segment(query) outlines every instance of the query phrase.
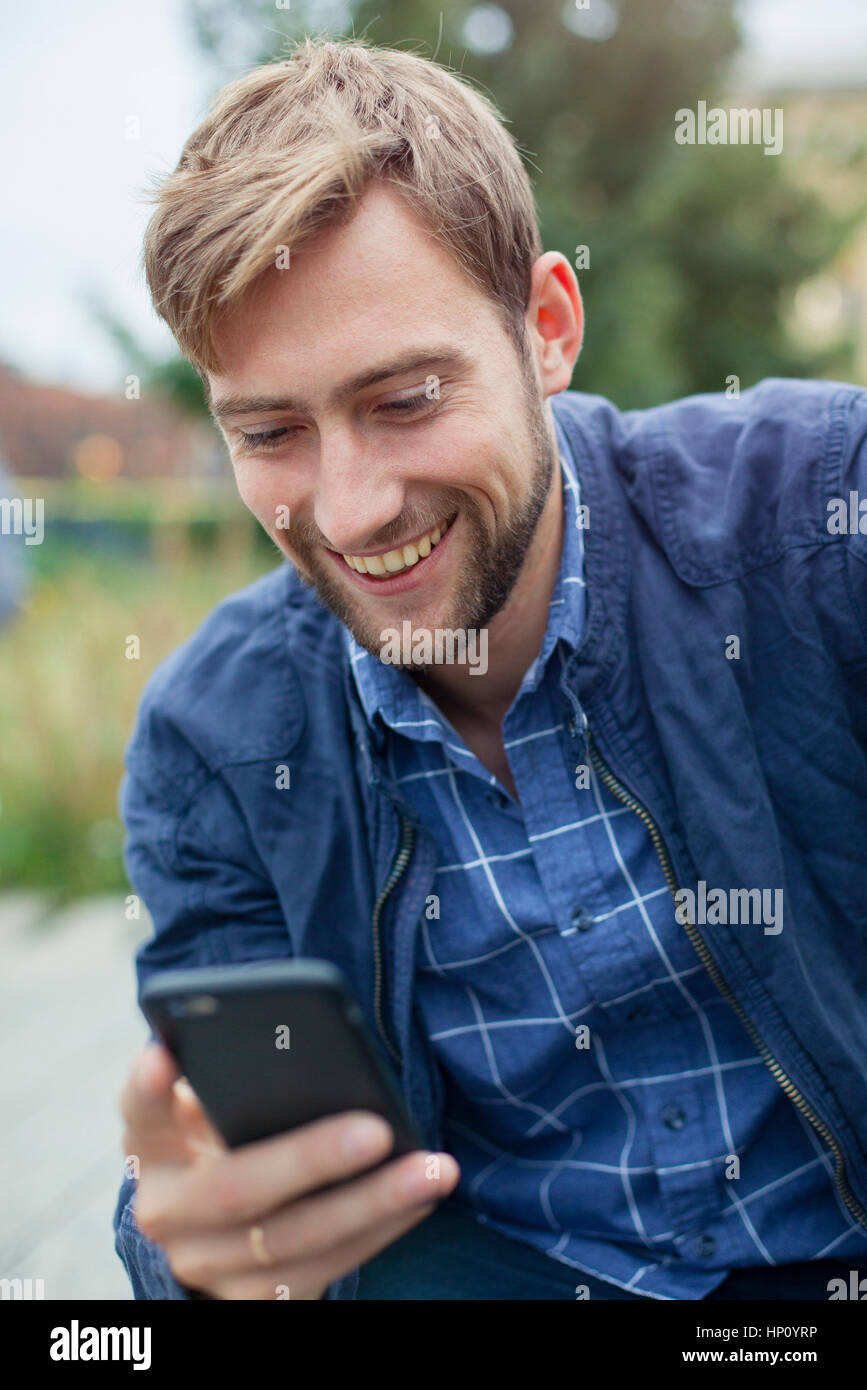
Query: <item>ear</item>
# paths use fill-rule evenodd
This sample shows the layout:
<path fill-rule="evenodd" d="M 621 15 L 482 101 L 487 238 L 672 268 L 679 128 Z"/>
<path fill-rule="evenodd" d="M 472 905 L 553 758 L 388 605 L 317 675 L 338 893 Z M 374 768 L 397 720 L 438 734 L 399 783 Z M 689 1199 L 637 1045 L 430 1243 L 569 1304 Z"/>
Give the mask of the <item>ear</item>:
<path fill-rule="evenodd" d="M 531 270 L 531 291 L 526 316 L 528 335 L 535 352 L 544 397 L 567 389 L 583 342 L 584 314 L 580 292 L 573 268 L 562 253 L 550 250 L 538 258 Z"/>

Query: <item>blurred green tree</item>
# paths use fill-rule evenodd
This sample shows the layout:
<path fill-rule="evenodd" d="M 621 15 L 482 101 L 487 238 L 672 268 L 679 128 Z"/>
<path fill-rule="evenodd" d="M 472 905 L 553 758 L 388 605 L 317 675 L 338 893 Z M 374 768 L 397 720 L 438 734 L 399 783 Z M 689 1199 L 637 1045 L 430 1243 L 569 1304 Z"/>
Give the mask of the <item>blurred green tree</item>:
<path fill-rule="evenodd" d="M 90 314 L 102 327 L 107 336 L 114 344 L 123 363 L 124 374 L 133 373 L 137 375 L 146 394 L 157 393 L 170 401 L 185 414 L 197 417 L 208 416 L 202 380 L 194 367 L 182 355 L 174 354 L 163 358 L 146 349 L 129 327 L 117 316 L 102 294 L 92 288 L 84 296 Z"/>
<path fill-rule="evenodd" d="M 731 374 L 745 387 L 766 375 L 847 376 L 853 360 L 850 342 L 812 350 L 789 341 L 783 327 L 786 306 L 797 285 L 832 261 L 852 225 L 794 182 L 784 155 L 767 157 L 761 145 L 683 147 L 674 141 L 675 112 L 699 101 L 726 106 L 726 78 L 740 43 L 734 0 L 507 0 L 483 5 L 451 0 L 286 0 L 188 0 L 189 17 L 198 42 L 223 82 L 227 73 L 286 55 L 287 42 L 304 34 L 355 35 L 432 57 L 472 79 L 496 102 L 518 143 L 533 180 L 544 245 L 561 251 L 575 264 L 587 311 L 587 334 L 572 386 L 608 396 L 625 408 L 642 407 L 696 391 L 723 389 Z M 163 369 L 166 387 L 201 408 L 188 372 L 170 364 Z"/>

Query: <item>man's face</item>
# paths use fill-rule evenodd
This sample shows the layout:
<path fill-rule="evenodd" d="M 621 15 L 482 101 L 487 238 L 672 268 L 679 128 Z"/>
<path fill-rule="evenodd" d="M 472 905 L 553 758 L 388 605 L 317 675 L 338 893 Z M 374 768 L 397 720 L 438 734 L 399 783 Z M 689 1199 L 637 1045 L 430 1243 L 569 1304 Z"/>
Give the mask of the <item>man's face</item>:
<path fill-rule="evenodd" d="M 494 306 L 395 193 L 378 184 L 368 191 L 351 221 L 320 236 L 309 250 L 290 252 L 288 268 L 269 270 L 243 305 L 219 323 L 216 336 L 223 372 L 208 378 L 214 413 L 226 437 L 241 497 L 298 572 L 368 651 L 379 656 L 383 632 L 409 620 L 415 630 L 484 628 L 502 608 L 521 571 L 550 491 L 557 452 L 533 366 L 524 365 Z"/>

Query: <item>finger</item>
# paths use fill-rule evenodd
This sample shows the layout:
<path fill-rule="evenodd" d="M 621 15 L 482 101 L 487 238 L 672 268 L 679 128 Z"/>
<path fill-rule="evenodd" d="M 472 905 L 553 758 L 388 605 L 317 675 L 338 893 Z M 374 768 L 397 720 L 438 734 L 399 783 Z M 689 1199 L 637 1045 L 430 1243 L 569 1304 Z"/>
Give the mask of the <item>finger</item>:
<path fill-rule="evenodd" d="M 143 1233 L 158 1241 L 193 1231 L 229 1229 L 251 1223 L 311 1191 L 362 1171 L 387 1155 L 395 1142 L 392 1129 L 381 1117 L 367 1112 L 349 1112 L 305 1125 L 285 1134 L 217 1154 L 204 1154 L 185 1170 L 153 1167 L 147 1192 L 141 1193 L 136 1215 Z M 369 1149 L 350 1152 L 344 1143 L 361 1121 L 372 1139 Z"/>
<path fill-rule="evenodd" d="M 406 1212 L 449 1196 L 460 1179 L 460 1169 L 451 1155 L 418 1151 L 401 1158 L 336 1190 L 296 1200 L 281 1211 L 270 1216 L 262 1223 L 266 1247 L 275 1262 L 311 1259 L 337 1245 L 360 1238 L 368 1230 L 400 1217 Z M 245 1255 L 251 1270 L 257 1266 L 249 1240 L 249 1226 L 236 1236 L 235 1268 L 242 1268 Z"/>
<path fill-rule="evenodd" d="M 330 1251 L 362 1238 L 366 1231 L 391 1224 L 434 1200 L 438 1201 L 451 1194 L 459 1179 L 461 1170 L 450 1154 L 431 1155 L 419 1150 L 333 1191 L 300 1199 L 262 1221 L 263 1240 L 274 1266 L 295 1263 L 306 1266 Z M 184 1272 L 179 1281 L 193 1286 L 204 1278 L 227 1277 L 263 1270 L 251 1243 L 249 1224 L 230 1230 L 171 1243 L 171 1259 Z M 431 1177 L 431 1157 L 437 1158 L 438 1178 Z"/>
<path fill-rule="evenodd" d="M 150 1042 L 135 1055 L 128 1079 L 121 1096 L 121 1111 L 128 1125 L 145 1128 L 155 1120 L 164 1120 L 170 1112 L 172 1084 L 179 1075 L 178 1067 L 168 1050 L 158 1043 Z"/>
<path fill-rule="evenodd" d="M 200 1153 L 218 1153 L 225 1152 L 227 1147 L 222 1137 L 212 1124 L 187 1079 L 182 1077 L 174 1082 L 175 1119 L 178 1125 L 185 1131 L 187 1147 L 192 1157 Z"/>
<path fill-rule="evenodd" d="M 120 1100 L 121 1112 L 126 1123 L 123 1144 L 126 1154 L 137 1154 L 141 1162 L 180 1160 L 184 1157 L 179 1141 L 173 1084 L 178 1077 L 178 1068 L 170 1053 L 161 1044 L 151 1043 L 138 1053 Z"/>
<path fill-rule="evenodd" d="M 353 1269 L 366 1263 L 437 1210 L 436 1202 L 406 1212 L 325 1253 L 314 1261 L 277 1266 L 218 1280 L 213 1287 L 217 1297 L 228 1300 L 264 1300 L 287 1296 L 298 1299 L 320 1298 L 327 1286 Z"/>

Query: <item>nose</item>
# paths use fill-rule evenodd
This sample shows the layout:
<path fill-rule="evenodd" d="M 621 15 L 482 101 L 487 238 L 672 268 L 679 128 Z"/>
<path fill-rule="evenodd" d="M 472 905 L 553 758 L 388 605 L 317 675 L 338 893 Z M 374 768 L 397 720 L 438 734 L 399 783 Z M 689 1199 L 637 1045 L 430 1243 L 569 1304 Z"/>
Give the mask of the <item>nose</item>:
<path fill-rule="evenodd" d="M 405 503 L 405 488 L 397 473 L 395 463 L 377 450 L 375 443 L 348 429 L 322 430 L 320 437 L 319 467 L 314 499 L 314 520 L 327 543 L 342 554 L 353 554 L 369 548 L 381 530 L 400 515 Z"/>

